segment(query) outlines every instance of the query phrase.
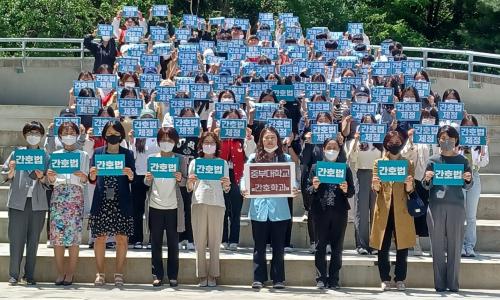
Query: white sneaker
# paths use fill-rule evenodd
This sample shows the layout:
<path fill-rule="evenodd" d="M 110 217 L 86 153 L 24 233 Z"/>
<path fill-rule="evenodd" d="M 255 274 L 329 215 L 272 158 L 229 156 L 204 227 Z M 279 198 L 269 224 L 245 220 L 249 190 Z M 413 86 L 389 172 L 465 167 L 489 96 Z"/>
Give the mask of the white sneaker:
<path fill-rule="evenodd" d="M 285 253 L 292 253 L 293 252 L 293 248 L 291 247 L 285 247 L 284 249 Z"/>
<path fill-rule="evenodd" d="M 238 249 L 238 244 L 234 243 L 230 243 L 229 246 L 229 250 L 232 251 L 237 251 Z"/>
<path fill-rule="evenodd" d="M 309 251 L 312 255 L 313 254 L 316 252 L 316 245 L 314 242 L 310 244 L 310 248 Z"/>
<path fill-rule="evenodd" d="M 53 244 L 49 241 L 47 241 L 46 246 L 47 244 L 47 248 L 54 248 Z"/>
<path fill-rule="evenodd" d="M 398 291 L 405 291 L 406 289 L 405 283 L 403 281 L 400 281 L 396 282 L 396 287 Z"/>
<path fill-rule="evenodd" d="M 181 241 L 178 245 L 180 251 L 181 250 L 185 250 L 185 246 Z"/>
<path fill-rule="evenodd" d="M 316 285 L 317 288 L 320 289 L 325 289 L 325 283 L 324 285 L 323 281 L 318 281 Z"/>
<path fill-rule="evenodd" d="M 331 246 L 329 243 L 326 248 L 326 252 L 327 254 L 331 254 L 332 250 L 331 251 Z"/>
<path fill-rule="evenodd" d="M 466 252 L 465 256 L 468 257 L 472 258 L 477 256 L 476 255 L 476 254 L 474 250 L 472 249 L 466 249 L 465 252 Z"/>
<path fill-rule="evenodd" d="M 223 250 L 228 250 L 228 243 L 223 243 L 220 245 L 220 249 Z"/>
<path fill-rule="evenodd" d="M 191 251 L 196 249 L 195 248 L 195 247 L 193 243 L 189 243 L 189 241 L 186 246 L 186 249 Z"/>
<path fill-rule="evenodd" d="M 391 282 L 389 281 L 385 281 L 381 283 L 381 290 L 384 291 L 389 291 L 391 288 Z"/>
<path fill-rule="evenodd" d="M 214 278 L 209 278 L 207 281 L 207 286 L 210 287 L 215 287 L 217 286 L 216 281 L 216 279 Z"/>
<path fill-rule="evenodd" d="M 461 256 L 464 257 L 466 257 L 466 252 L 464 248 L 462 248 L 461 252 Z"/>
<path fill-rule="evenodd" d="M 207 279 L 208 278 L 202 278 L 204 279 L 200 279 L 198 286 L 201 287 L 207 287 L 208 284 Z"/>
<path fill-rule="evenodd" d="M 412 251 L 410 252 L 412 256 L 423 256 L 423 252 L 421 248 L 417 246 L 413 247 Z"/>
<path fill-rule="evenodd" d="M 307 211 L 305 211 L 303 217 L 302 218 L 302 222 L 306 222 L 308 219 L 308 215 Z"/>

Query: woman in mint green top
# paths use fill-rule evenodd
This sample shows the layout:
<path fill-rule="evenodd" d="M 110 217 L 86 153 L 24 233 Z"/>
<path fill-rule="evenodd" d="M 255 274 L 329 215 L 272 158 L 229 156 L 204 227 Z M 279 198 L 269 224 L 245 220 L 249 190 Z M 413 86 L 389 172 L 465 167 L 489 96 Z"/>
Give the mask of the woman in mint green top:
<path fill-rule="evenodd" d="M 245 186 L 245 179 L 241 179 L 241 190 L 246 199 L 250 199 L 249 217 L 252 223 L 252 233 L 254 241 L 254 281 L 252 285 L 253 288 L 262 288 L 264 283 L 267 279 L 266 247 L 268 236 L 271 236 L 272 257 L 271 266 L 271 278 L 274 288 L 281 289 L 285 287 L 284 252 L 285 239 L 288 223 L 291 218 L 287 197 L 263 198 L 252 198 L 248 197 L 249 194 Z M 266 163 L 291 162 L 290 156 L 283 153 L 283 146 L 278 132 L 272 127 L 266 127 L 261 131 L 256 153 L 250 155 L 247 163 Z M 294 188 L 292 193 L 297 194 L 296 188 Z"/>

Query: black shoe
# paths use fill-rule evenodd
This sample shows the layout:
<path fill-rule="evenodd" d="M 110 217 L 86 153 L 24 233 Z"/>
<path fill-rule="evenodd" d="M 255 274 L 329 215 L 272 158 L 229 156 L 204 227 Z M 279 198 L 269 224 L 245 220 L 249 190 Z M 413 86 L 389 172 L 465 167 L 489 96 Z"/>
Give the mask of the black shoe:
<path fill-rule="evenodd" d="M 93 249 L 94 247 L 94 243 L 92 242 L 93 243 L 89 243 L 88 246 L 89 249 Z"/>
<path fill-rule="evenodd" d="M 61 286 L 64 285 L 64 280 L 60 281 L 55 281 L 55 283 L 53 283 L 57 286 Z"/>
<path fill-rule="evenodd" d="M 113 242 L 107 242 L 106 245 L 106 249 L 115 249 L 115 243 Z"/>
<path fill-rule="evenodd" d="M 449 289 L 450 292 L 454 293 L 458 293 L 460 291 L 457 289 Z"/>
<path fill-rule="evenodd" d="M 63 281 L 63 285 L 66 286 L 71 286 L 73 283 L 73 281 Z"/>
<path fill-rule="evenodd" d="M 27 285 L 35 285 L 37 284 L 35 280 L 34 282 L 34 279 L 29 279 L 23 278 L 23 280 L 26 284 Z"/>
<path fill-rule="evenodd" d="M 329 286 L 330 289 L 334 289 L 336 290 L 340 289 L 340 285 L 337 283 L 330 283 Z"/>
<path fill-rule="evenodd" d="M 436 292 L 441 293 L 446 292 L 446 289 L 436 288 L 436 290 L 435 288 Z"/>

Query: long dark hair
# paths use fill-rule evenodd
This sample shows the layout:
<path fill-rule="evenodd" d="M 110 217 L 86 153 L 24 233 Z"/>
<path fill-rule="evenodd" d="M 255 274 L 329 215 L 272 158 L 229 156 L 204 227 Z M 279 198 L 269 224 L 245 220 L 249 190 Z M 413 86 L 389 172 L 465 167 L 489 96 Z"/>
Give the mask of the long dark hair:
<path fill-rule="evenodd" d="M 275 154 L 277 158 L 278 162 L 282 162 L 286 161 L 285 156 L 283 150 L 283 145 L 279 134 L 277 130 L 273 127 L 265 127 L 260 133 L 259 140 L 257 146 L 255 158 L 255 162 L 274 162 L 270 160 L 269 161 L 269 156 L 267 152 L 264 150 L 263 137 L 267 132 L 271 132 L 275 134 L 277 138 L 277 143 L 278 149 L 275 150 Z"/>

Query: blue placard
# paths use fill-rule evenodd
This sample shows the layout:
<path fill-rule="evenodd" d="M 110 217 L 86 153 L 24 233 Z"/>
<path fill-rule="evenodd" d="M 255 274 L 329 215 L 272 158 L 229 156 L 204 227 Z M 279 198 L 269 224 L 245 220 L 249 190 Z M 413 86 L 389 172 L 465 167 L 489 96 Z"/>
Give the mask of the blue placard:
<path fill-rule="evenodd" d="M 293 46 L 289 46 L 287 47 L 288 57 L 292 59 L 299 59 L 306 60 L 307 58 L 308 52 L 307 54 L 307 49 L 305 46 L 301 46 L 295 45 Z"/>
<path fill-rule="evenodd" d="M 119 176 L 124 175 L 123 170 L 125 167 L 125 154 L 95 154 L 95 166 L 97 169 L 97 176 Z"/>
<path fill-rule="evenodd" d="M 95 88 L 108 89 L 114 89 L 116 90 L 118 78 L 115 74 L 96 74 L 95 77 Z"/>
<path fill-rule="evenodd" d="M 328 33 L 329 31 L 330 30 L 326 27 L 311 27 L 313 28 L 308 28 L 306 31 L 306 38 L 309 40 L 316 40 L 316 36 L 323 33 Z"/>
<path fill-rule="evenodd" d="M 168 102 L 174 98 L 177 92 L 177 87 L 175 86 L 157 86 L 156 88 L 156 92 L 157 92 L 155 101 L 160 102 Z"/>
<path fill-rule="evenodd" d="M 273 85 L 272 88 L 278 100 L 284 100 L 288 102 L 292 102 L 295 101 L 295 96 L 294 89 L 293 85 Z"/>
<path fill-rule="evenodd" d="M 338 49 L 341 50 L 347 50 L 352 49 L 352 44 L 350 40 L 339 39 L 338 42 Z M 339 58 L 341 58 L 340 56 Z"/>
<path fill-rule="evenodd" d="M 236 102 L 240 103 L 244 103 L 245 101 L 246 87 L 244 86 L 229 86 L 228 89 L 232 91 L 235 95 L 236 99 Z"/>
<path fill-rule="evenodd" d="M 258 30 L 257 32 L 257 36 L 259 40 L 264 41 L 271 41 L 273 40 L 273 36 L 271 31 L 269 30 Z"/>
<path fill-rule="evenodd" d="M 223 17 L 215 17 L 213 18 L 209 18 L 209 24 L 218 26 L 222 26 L 224 24 L 225 20 L 225 18 Z"/>
<path fill-rule="evenodd" d="M 418 144 L 436 144 L 438 143 L 437 138 L 437 134 L 439 130 L 440 126 L 436 125 L 428 125 L 414 124 L 413 126 L 414 132 L 413 139 L 413 143 Z"/>
<path fill-rule="evenodd" d="M 232 76 L 236 76 L 240 74 L 240 62 L 238 61 L 232 61 L 226 60 L 221 62 L 221 69 L 228 69 L 231 73 Z"/>
<path fill-rule="evenodd" d="M 207 49 L 215 49 L 215 43 L 216 42 L 212 41 L 201 40 L 199 43 L 199 47 L 201 52 L 203 52 Z"/>
<path fill-rule="evenodd" d="M 259 12 L 258 18 L 259 22 L 263 21 L 267 21 L 271 20 L 274 21 L 274 17 L 273 13 L 265 12 Z"/>
<path fill-rule="evenodd" d="M 482 146 L 486 145 L 487 141 L 487 131 L 486 127 L 468 126 L 461 126 L 460 129 L 460 145 L 465 146 Z"/>
<path fill-rule="evenodd" d="M 394 89 L 389 87 L 376 86 L 371 89 L 371 102 L 375 103 L 388 104 L 393 104 L 394 100 Z"/>
<path fill-rule="evenodd" d="M 159 74 L 141 74 L 140 77 L 140 83 L 141 89 L 152 90 L 152 89 L 156 89 L 159 85 L 161 81 L 161 75 Z"/>
<path fill-rule="evenodd" d="M 180 113 L 183 108 L 194 108 L 194 101 L 190 99 L 187 99 L 175 98 L 170 101 L 170 114 L 173 118 L 175 115 L 175 117 L 179 116 Z"/>
<path fill-rule="evenodd" d="M 463 119 L 464 104 L 462 103 L 453 103 L 439 102 L 438 105 L 438 117 L 440 121 L 459 121 Z"/>
<path fill-rule="evenodd" d="M 101 107 L 101 102 L 98 98 L 94 97 L 77 97 L 76 100 L 76 114 L 79 115 L 97 115 L 98 112 Z"/>
<path fill-rule="evenodd" d="M 312 144 L 323 144 L 326 139 L 332 138 L 336 139 L 338 132 L 338 125 L 334 124 L 322 124 L 320 125 L 316 124 L 312 124 L 311 127 L 312 138 L 311 141 Z"/>
<path fill-rule="evenodd" d="M 195 174 L 199 180 L 220 180 L 224 175 L 224 160 L 220 159 L 203 159 L 199 158 L 195 160 Z"/>
<path fill-rule="evenodd" d="M 213 93 L 218 94 L 222 91 L 230 88 L 231 85 L 234 84 L 234 79 L 232 76 L 215 74 L 208 74 L 209 80 L 213 82 Z"/>
<path fill-rule="evenodd" d="M 118 58 L 118 71 L 122 73 L 124 73 L 131 72 L 131 73 L 135 72 L 137 67 L 139 64 L 139 59 L 132 57 L 122 57 Z"/>
<path fill-rule="evenodd" d="M 288 17 L 284 17 L 283 16 L 282 21 L 285 26 L 285 27 L 294 26 L 299 26 L 299 17 L 297 16 L 292 16 Z"/>
<path fill-rule="evenodd" d="M 435 162 L 433 165 L 434 176 L 432 180 L 433 185 L 461 186 L 464 184 L 463 174 L 464 172 L 464 164 L 449 164 L 445 163 L 441 164 Z"/>
<path fill-rule="evenodd" d="M 154 55 L 142 54 L 141 57 L 141 66 L 144 68 L 156 68 L 158 67 L 160 63 L 160 59 L 159 55 Z M 143 75 L 152 75 L 150 74 L 141 74 L 141 78 L 142 76 Z"/>
<path fill-rule="evenodd" d="M 395 104 L 396 114 L 396 119 L 399 121 L 419 121 L 420 119 L 422 106 L 420 102 L 399 102 Z"/>
<path fill-rule="evenodd" d="M 181 41 L 187 41 L 191 36 L 191 29 L 181 28 L 176 28 L 175 30 L 175 34 L 176 40 Z"/>
<path fill-rule="evenodd" d="M 292 121 L 291 119 L 281 118 L 271 118 L 267 120 L 267 126 L 275 128 L 278 132 L 280 136 L 281 139 L 283 139 L 291 136 L 292 132 Z"/>
<path fill-rule="evenodd" d="M 224 23 L 225 28 L 227 29 L 231 29 L 232 26 L 233 28 L 235 18 L 225 18 Z"/>
<path fill-rule="evenodd" d="M 175 178 L 175 173 L 179 171 L 179 157 L 148 157 L 148 165 L 147 170 L 152 174 L 154 178 L 166 178 L 171 179 Z"/>
<path fill-rule="evenodd" d="M 137 99 L 122 98 L 118 99 L 118 105 L 120 116 L 139 116 L 141 111 L 143 107 L 143 100 L 141 99 Z"/>
<path fill-rule="evenodd" d="M 277 60 L 279 54 L 278 52 L 278 48 L 272 47 L 261 47 L 260 50 L 260 55 L 265 56 L 273 61 Z"/>
<path fill-rule="evenodd" d="M 363 23 L 348 23 L 348 27 L 347 30 L 351 35 L 362 34 L 364 33 L 364 30 Z"/>
<path fill-rule="evenodd" d="M 52 153 L 50 156 L 50 166 L 49 168 L 58 174 L 72 174 L 77 171 L 80 171 L 81 158 L 81 154 L 77 152 L 67 152 L 63 153 Z"/>
<path fill-rule="evenodd" d="M 286 27 L 285 30 L 284 35 L 286 39 L 294 39 L 299 40 L 302 36 L 302 29 L 299 27 L 294 26 L 290 27 Z"/>
<path fill-rule="evenodd" d="M 279 108 L 279 104 L 277 103 L 255 103 L 255 115 L 254 120 L 259 121 L 266 121 L 270 118 L 272 118 L 272 116 L 275 110 Z"/>
<path fill-rule="evenodd" d="M 164 41 L 168 40 L 168 31 L 166 28 L 159 26 L 153 26 L 151 27 L 150 28 L 150 39 L 153 41 Z"/>
<path fill-rule="evenodd" d="M 358 86 L 364 85 L 364 79 L 361 77 L 342 77 L 341 80 L 342 84 L 343 83 L 349 84 L 352 88 L 353 84 L 356 87 L 360 87 Z"/>
<path fill-rule="evenodd" d="M 179 54 L 178 63 L 184 77 L 185 76 L 191 77 L 195 77 L 190 75 L 199 71 L 199 67 L 197 59 L 197 52 L 195 51 L 186 51 L 182 50 L 184 51 L 179 51 Z"/>
<path fill-rule="evenodd" d="M 15 170 L 26 171 L 40 170 L 41 171 L 45 170 L 45 154 L 44 150 L 40 149 L 16 149 L 14 153 L 13 159 L 16 163 Z"/>
<path fill-rule="evenodd" d="M 216 102 L 215 105 L 215 118 L 218 120 L 222 119 L 222 117 L 225 111 L 229 110 L 234 109 L 238 110 L 240 108 L 240 104 L 238 103 L 226 103 Z"/>
<path fill-rule="evenodd" d="M 386 77 L 387 76 L 391 76 L 393 73 L 392 66 L 391 62 L 387 61 L 388 62 L 376 62 L 372 64 L 372 76 L 382 76 Z"/>
<path fill-rule="evenodd" d="M 55 117 L 53 123 L 54 123 L 53 134 L 55 136 L 59 135 L 58 134 L 59 127 L 64 123 L 67 122 L 71 122 L 75 123 L 79 128 L 81 121 L 80 117 Z"/>
<path fill-rule="evenodd" d="M 183 17 L 183 22 L 185 26 L 189 26 L 194 28 L 198 28 L 198 17 L 199 16 L 195 15 L 184 14 Z"/>
<path fill-rule="evenodd" d="M 196 100 L 208 100 L 209 96 L 209 94 L 212 90 L 211 84 L 205 83 L 192 83 L 194 84 L 189 84 L 189 91 L 191 98 L 195 99 Z"/>
<path fill-rule="evenodd" d="M 198 117 L 175 117 L 174 120 L 174 127 L 177 131 L 178 132 L 180 137 L 199 137 L 200 133 L 200 118 Z"/>
<path fill-rule="evenodd" d="M 105 125 L 110 121 L 114 121 L 115 119 L 111 117 L 93 117 L 92 120 L 92 130 L 93 128 L 92 134 L 94 137 L 98 137 L 102 136 L 102 131 Z"/>
<path fill-rule="evenodd" d="M 253 75 L 250 73 L 255 72 L 255 74 L 264 78 L 269 74 L 275 73 L 275 69 L 276 69 L 275 65 L 272 64 L 268 65 L 260 65 L 257 63 L 247 63 L 243 66 L 242 71 L 243 69 L 243 75 L 249 76 Z"/>
<path fill-rule="evenodd" d="M 334 184 L 340 184 L 346 181 L 347 164 L 345 163 L 332 162 L 322 161 L 318 161 L 316 164 L 316 175 L 319 179 L 321 183 Z"/>
<path fill-rule="evenodd" d="M 330 98 L 337 98 L 341 100 L 349 100 L 352 98 L 351 91 L 351 84 L 347 83 L 339 83 L 333 82 L 331 83 L 330 84 Z"/>
<path fill-rule="evenodd" d="M 309 120 L 315 120 L 318 113 L 322 112 L 326 112 L 330 114 L 332 113 L 331 102 L 324 102 L 320 101 L 322 102 L 307 102 L 307 113 Z"/>
<path fill-rule="evenodd" d="M 164 17 L 168 16 L 169 10 L 167 5 L 153 5 L 152 10 L 152 16 L 155 17 Z"/>
<path fill-rule="evenodd" d="M 141 39 L 144 34 L 144 28 L 140 26 L 134 26 L 128 28 L 125 33 L 125 41 L 128 43 L 139 43 Z"/>
<path fill-rule="evenodd" d="M 295 82 L 293 83 L 294 89 L 295 97 L 301 97 L 305 95 L 305 83 L 303 82 Z"/>
<path fill-rule="evenodd" d="M 377 108 L 378 104 L 376 103 L 352 103 L 351 108 L 351 114 L 354 119 L 359 121 L 365 115 L 369 114 L 375 116 L 377 112 Z"/>
<path fill-rule="evenodd" d="M 384 124 L 375 124 L 361 123 L 359 129 L 360 137 L 360 141 L 366 143 L 383 143 L 387 129 L 387 126 Z"/>
<path fill-rule="evenodd" d="M 126 57 L 130 57 L 139 59 L 145 52 L 146 54 L 146 44 L 130 44 L 130 45 L 127 51 L 125 51 L 124 56 Z"/>
<path fill-rule="evenodd" d="M 113 37 L 113 29 L 112 25 L 106 24 L 98 24 L 98 36 L 102 37 L 104 36 Z"/>
<path fill-rule="evenodd" d="M 404 75 L 409 75 L 413 76 L 416 72 L 421 71 L 423 67 L 423 62 L 420 60 L 403 60 L 401 64 L 401 70 Z"/>
<path fill-rule="evenodd" d="M 394 44 L 391 42 L 384 42 L 380 44 L 380 47 L 381 55 L 388 56 L 392 56 L 391 52 L 389 48 L 389 47 Z"/>
<path fill-rule="evenodd" d="M 129 17 L 138 17 L 138 7 L 136 6 L 124 6 L 122 10 L 122 17 L 128 18 Z"/>
<path fill-rule="evenodd" d="M 159 125 L 159 120 L 157 119 L 134 119 L 133 122 L 134 137 L 137 138 L 156 138 L 157 136 Z"/>
<path fill-rule="evenodd" d="M 317 94 L 322 95 L 326 95 L 327 88 L 327 84 L 323 82 L 306 82 L 305 87 L 305 94 L 307 98 L 310 98 Z"/>
<path fill-rule="evenodd" d="M 74 96 L 78 96 L 81 90 L 81 89 L 88 88 L 92 89 L 93 91 L 95 88 L 95 82 L 93 81 L 73 80 L 73 92 Z"/>
<path fill-rule="evenodd" d="M 248 87 L 248 92 L 249 96 L 255 98 L 259 98 L 262 92 L 272 88 L 273 83 L 271 82 L 251 82 L 243 85 Z"/>
<path fill-rule="evenodd" d="M 228 60 L 236 60 L 241 61 L 239 60 L 244 60 L 246 57 L 247 48 L 243 46 L 238 46 L 232 47 L 234 46 L 230 46 L 228 47 L 227 56 Z"/>
<path fill-rule="evenodd" d="M 417 90 L 420 98 L 426 98 L 430 95 L 431 87 L 431 83 L 426 81 L 414 81 L 413 84 L 413 88 L 414 86 Z"/>
<path fill-rule="evenodd" d="M 218 122 L 220 122 L 220 135 L 221 139 L 243 139 L 246 137 L 246 133 L 247 123 L 246 119 L 222 119 Z"/>
<path fill-rule="evenodd" d="M 234 26 L 240 26 L 243 31 L 247 31 L 249 28 L 249 19 L 244 19 L 236 18 L 234 21 Z"/>
<path fill-rule="evenodd" d="M 382 182 L 404 182 L 408 175 L 408 160 L 378 160 L 378 176 Z"/>

